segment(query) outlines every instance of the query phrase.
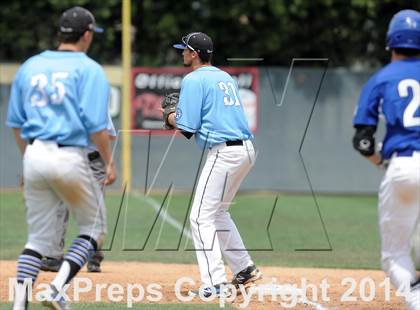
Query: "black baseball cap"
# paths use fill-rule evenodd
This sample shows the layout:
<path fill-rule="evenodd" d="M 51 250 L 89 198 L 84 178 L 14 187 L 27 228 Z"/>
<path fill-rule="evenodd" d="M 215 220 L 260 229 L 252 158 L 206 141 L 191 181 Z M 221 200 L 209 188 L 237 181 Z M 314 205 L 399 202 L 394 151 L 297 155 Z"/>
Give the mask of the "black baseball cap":
<path fill-rule="evenodd" d="M 200 32 L 194 32 L 182 37 L 182 43 L 176 44 L 173 45 L 174 48 L 179 49 L 185 49 L 187 48 L 194 51 L 201 53 L 209 54 L 213 53 L 213 44 L 212 40 L 207 34 Z"/>
<path fill-rule="evenodd" d="M 83 33 L 86 31 L 91 31 L 100 33 L 104 32 L 104 29 L 96 26 L 95 18 L 91 12 L 84 8 L 77 6 L 65 11 L 62 15 L 59 21 L 59 32 L 64 33 Z"/>

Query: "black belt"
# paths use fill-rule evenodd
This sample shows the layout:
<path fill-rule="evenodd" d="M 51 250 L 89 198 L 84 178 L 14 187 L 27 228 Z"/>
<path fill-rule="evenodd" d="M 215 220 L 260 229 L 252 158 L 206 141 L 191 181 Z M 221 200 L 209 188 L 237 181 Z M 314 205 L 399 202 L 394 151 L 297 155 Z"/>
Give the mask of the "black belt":
<path fill-rule="evenodd" d="M 396 151 L 396 156 L 399 157 L 411 157 L 415 151 L 416 150 L 404 150 L 402 151 Z"/>
<path fill-rule="evenodd" d="M 61 148 L 62 147 L 74 147 L 74 145 L 66 145 L 58 143 L 57 142 L 57 146 Z M 31 145 L 32 145 L 35 140 L 36 139 L 31 139 L 27 141 L 29 142 L 28 143 Z"/>
<path fill-rule="evenodd" d="M 226 141 L 226 146 L 234 146 L 243 145 L 243 141 L 241 140 L 234 140 L 232 141 Z"/>
<path fill-rule="evenodd" d="M 89 153 L 88 152 L 88 157 L 89 161 L 93 161 L 99 158 L 100 158 L 100 153 L 98 151 L 94 151 Z"/>

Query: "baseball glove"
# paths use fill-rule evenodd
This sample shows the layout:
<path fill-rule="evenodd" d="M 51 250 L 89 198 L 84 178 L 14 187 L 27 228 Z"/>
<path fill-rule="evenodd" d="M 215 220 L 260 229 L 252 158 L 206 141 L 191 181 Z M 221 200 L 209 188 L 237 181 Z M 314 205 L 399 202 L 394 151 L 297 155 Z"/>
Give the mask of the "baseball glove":
<path fill-rule="evenodd" d="M 175 127 L 170 124 L 169 125 L 168 119 L 169 115 L 176 112 L 177 105 L 179 100 L 179 93 L 171 93 L 167 95 L 166 95 L 163 100 L 161 104 L 161 106 L 163 110 L 163 119 L 165 123 L 165 128 L 168 129 L 175 129 L 173 128 Z"/>

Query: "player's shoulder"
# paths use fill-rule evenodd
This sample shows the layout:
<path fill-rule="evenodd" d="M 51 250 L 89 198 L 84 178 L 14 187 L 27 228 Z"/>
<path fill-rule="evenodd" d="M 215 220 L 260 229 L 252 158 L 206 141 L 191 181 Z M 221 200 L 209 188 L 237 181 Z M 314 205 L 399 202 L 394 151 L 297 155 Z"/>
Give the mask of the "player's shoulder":
<path fill-rule="evenodd" d="M 74 62 L 74 64 L 79 64 L 79 66 L 89 68 L 93 68 L 98 70 L 102 68 L 97 62 L 82 52 L 66 52 L 50 50 L 46 50 L 29 58 L 21 65 L 21 69 L 22 68 L 30 67 L 32 64 L 42 66 L 43 62 L 48 62 L 50 65 L 52 61 L 60 62 L 64 60 Z"/>
<path fill-rule="evenodd" d="M 184 77 L 184 80 L 193 83 L 202 83 L 206 84 L 207 82 L 211 82 L 215 80 L 223 80 L 231 78 L 231 76 L 226 72 L 216 67 L 212 66 L 206 66 L 195 70 L 191 72 Z"/>
<path fill-rule="evenodd" d="M 26 66 L 37 60 L 43 56 L 41 55 L 45 52 L 43 52 L 32 56 L 25 60 L 25 61 L 22 65 L 22 66 Z"/>
<path fill-rule="evenodd" d="M 408 59 L 394 61 L 388 64 L 378 71 L 376 75 L 376 80 L 380 82 L 384 82 L 389 81 L 404 75 L 414 73 L 420 74 L 420 58 L 410 58 Z"/>
<path fill-rule="evenodd" d="M 389 80 L 390 74 L 390 73 L 394 71 L 393 67 L 391 62 L 375 72 L 368 80 L 365 84 L 365 89 L 375 88 L 385 83 Z"/>
<path fill-rule="evenodd" d="M 102 66 L 96 61 L 88 56 L 89 55 L 84 54 L 84 57 L 81 59 L 83 63 L 83 67 L 85 67 L 85 69 L 90 70 L 100 71 L 102 72 L 104 71 Z"/>
<path fill-rule="evenodd" d="M 42 53 L 39 53 L 28 58 L 21 64 L 16 72 L 15 77 L 15 81 L 22 80 L 20 79 L 25 79 L 26 76 L 31 74 L 32 71 L 34 66 L 36 66 L 36 65 L 42 57 Z"/>
<path fill-rule="evenodd" d="M 185 75 L 183 79 L 182 83 L 189 83 L 187 84 L 193 83 L 191 84 L 201 83 L 202 77 L 203 77 L 201 73 L 197 70 L 195 70 Z"/>
<path fill-rule="evenodd" d="M 383 67 L 373 74 L 365 84 L 364 87 L 364 92 L 380 92 L 389 85 L 394 85 L 395 82 L 408 77 L 420 78 L 420 59 L 412 58 L 413 59 L 408 59 L 396 61 L 393 61 Z"/>
<path fill-rule="evenodd" d="M 103 67 L 96 61 L 85 54 L 83 58 L 81 58 L 80 63 L 78 67 L 78 72 L 86 79 L 92 79 L 96 81 L 100 80 L 107 83 L 107 79 L 106 74 Z"/>
<path fill-rule="evenodd" d="M 19 68 L 18 73 L 27 70 L 33 64 L 40 60 L 41 59 L 44 52 L 37 54 L 32 56 L 28 58 L 23 62 Z"/>
<path fill-rule="evenodd" d="M 388 64 L 387 64 L 376 73 L 376 79 L 380 81 L 389 79 L 387 78 L 399 70 L 399 65 L 395 63 L 397 62 L 392 62 Z"/>

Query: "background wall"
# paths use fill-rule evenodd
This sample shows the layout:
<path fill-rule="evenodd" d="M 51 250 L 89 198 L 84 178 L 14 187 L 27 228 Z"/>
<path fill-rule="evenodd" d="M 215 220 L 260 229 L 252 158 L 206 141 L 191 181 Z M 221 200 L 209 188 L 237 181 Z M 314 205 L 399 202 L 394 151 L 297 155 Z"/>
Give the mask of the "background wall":
<path fill-rule="evenodd" d="M 370 193 L 376 191 L 382 174 L 377 168 L 371 165 L 354 151 L 351 144 L 353 130 L 351 122 L 355 105 L 362 86 L 372 72 L 352 72 L 346 69 L 328 69 L 320 90 L 300 153 L 305 165 L 301 161 L 299 150 L 314 102 L 323 71 L 323 68 L 309 68 L 297 67 L 292 72 L 283 102 L 281 98 L 289 69 L 281 67 L 260 67 L 260 89 L 259 128 L 255 135 L 255 144 L 258 154 L 256 165 L 241 187 L 242 190 L 275 191 L 291 191 L 310 192 L 310 183 L 316 192 L 349 193 Z M 171 183 L 175 189 L 192 190 L 202 154 L 193 141 L 188 141 L 182 137 L 175 137 L 171 146 L 167 149 L 172 136 L 153 136 L 134 134 L 132 149 L 133 188 L 150 188 L 152 183 L 155 189 L 167 189 Z M 5 126 L 5 122 L 10 85 L 0 83 L 0 120 L 1 124 L 0 137 L 0 187 L 18 187 L 21 173 L 21 160 L 10 129 Z M 117 139 L 115 155 L 119 164 L 120 146 Z M 114 120 L 116 128 L 120 128 L 118 115 Z M 308 170 L 309 181 L 306 175 L 304 166 Z M 166 160 L 161 164 L 166 151 Z M 118 183 L 113 186 L 118 188 L 122 185 Z M 111 77 L 111 84 L 116 79 Z"/>

